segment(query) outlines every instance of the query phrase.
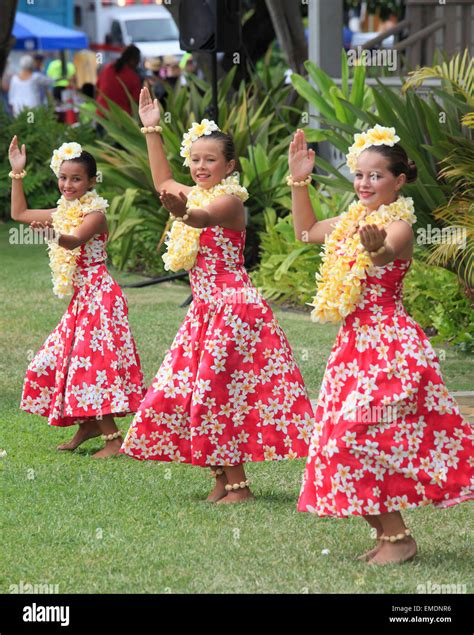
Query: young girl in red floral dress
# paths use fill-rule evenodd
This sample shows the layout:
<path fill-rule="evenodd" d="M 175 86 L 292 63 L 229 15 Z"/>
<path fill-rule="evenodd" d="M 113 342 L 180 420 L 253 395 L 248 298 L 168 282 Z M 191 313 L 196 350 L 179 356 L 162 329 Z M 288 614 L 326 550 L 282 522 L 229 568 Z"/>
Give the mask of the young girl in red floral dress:
<path fill-rule="evenodd" d="M 472 429 L 463 418 L 443 382 L 436 354 L 422 330 L 405 311 L 402 302 L 402 284 L 412 259 L 414 239 L 411 225 L 416 222 L 412 200 L 398 194 L 403 185 L 416 179 L 416 167 L 407 157 L 393 128 L 376 127 L 357 136 L 348 156 L 348 165 L 355 174 L 355 190 L 359 199 L 340 217 L 317 222 L 314 216 L 307 188 L 314 165 L 314 152 L 308 149 L 304 133 L 298 131 L 291 145 L 289 158 L 295 232 L 299 240 L 324 245 L 324 255 L 312 317 L 315 322 L 343 322 L 328 362 L 315 415 L 316 422 L 298 505 L 299 511 L 337 517 L 362 516 L 376 530 L 377 545 L 360 558 L 374 565 L 405 562 L 415 556 L 417 547 L 401 515 L 401 511 L 431 504 L 447 507 L 473 498 L 473 478 Z"/>
<path fill-rule="evenodd" d="M 102 435 L 106 446 L 93 457 L 103 458 L 119 454 L 122 438 L 114 422 L 114 416 L 122 417 L 137 410 L 145 392 L 139 358 L 129 326 L 127 304 L 119 286 L 110 275 L 106 267 L 106 245 L 108 232 L 106 214 L 107 202 L 93 190 L 96 180 L 97 167 L 94 158 L 76 143 L 65 144 L 54 152 L 51 167 L 56 175 L 61 196 L 57 208 L 46 210 L 28 210 L 21 181 L 26 175 L 26 147 L 19 148 L 18 141 L 14 136 L 9 150 L 12 184 L 11 215 L 14 220 L 28 224 L 45 234 L 48 241 L 54 293 L 61 298 L 74 295 L 60 322 L 30 364 L 26 374 L 20 408 L 27 412 L 47 417 L 49 425 L 62 427 L 80 424 L 71 442 L 58 446 L 59 451 L 74 450 L 88 439 Z"/>
<path fill-rule="evenodd" d="M 300 372 L 296 364 L 288 341 L 268 305 L 252 284 L 244 267 L 245 225 L 244 202 L 248 195 L 233 172 L 235 168 L 234 150 L 231 138 L 219 131 L 215 123 L 206 120 L 193 126 L 184 139 L 182 155 L 196 185 L 187 187 L 174 181 L 162 146 L 159 107 L 145 88 L 141 93 L 140 114 L 146 135 L 154 182 L 164 205 L 175 218 L 164 259 L 168 270 L 189 269 L 193 295 L 193 303 L 134 420 L 123 445 L 123 452 L 137 459 L 181 462 L 209 468 L 217 483 L 207 500 L 224 504 L 236 503 L 252 497 L 244 468 L 244 463 L 268 460 L 282 460 L 307 456 L 309 436 L 313 426 L 313 413 Z"/>

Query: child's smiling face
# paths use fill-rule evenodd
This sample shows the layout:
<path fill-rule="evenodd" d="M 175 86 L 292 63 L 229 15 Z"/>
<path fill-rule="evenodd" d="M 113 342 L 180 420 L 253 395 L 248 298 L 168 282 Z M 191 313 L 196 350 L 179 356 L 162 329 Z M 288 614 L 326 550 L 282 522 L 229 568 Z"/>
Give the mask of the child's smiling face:
<path fill-rule="evenodd" d="M 382 205 L 393 203 L 398 197 L 400 188 L 406 183 L 406 175 L 402 174 L 397 177 L 390 171 L 389 167 L 390 163 L 388 158 L 380 154 L 369 149 L 363 152 L 360 156 L 357 163 L 357 169 L 355 174 L 354 187 L 359 199 L 370 211 L 374 211 Z"/>
<path fill-rule="evenodd" d="M 227 162 L 223 152 L 222 143 L 216 139 L 207 139 L 204 136 L 193 143 L 191 150 L 190 167 L 192 177 L 195 183 L 204 189 L 209 189 L 217 185 L 234 171 L 235 167 L 235 161 Z"/>
<path fill-rule="evenodd" d="M 94 187 L 96 178 L 92 179 L 88 176 L 86 165 L 72 160 L 62 162 L 58 179 L 58 184 L 59 190 L 66 200 L 71 201 L 78 199 L 85 195 L 88 191 Z"/>

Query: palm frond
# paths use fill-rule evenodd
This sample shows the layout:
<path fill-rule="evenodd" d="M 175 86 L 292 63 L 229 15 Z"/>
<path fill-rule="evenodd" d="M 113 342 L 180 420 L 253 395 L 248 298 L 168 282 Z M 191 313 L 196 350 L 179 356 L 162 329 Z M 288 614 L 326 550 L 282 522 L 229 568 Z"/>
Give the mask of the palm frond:
<path fill-rule="evenodd" d="M 463 125 L 472 129 L 474 129 L 474 111 L 473 111 L 464 116 L 461 121 L 462 125 Z"/>
<path fill-rule="evenodd" d="M 421 86 L 427 79 L 434 78 L 440 79 L 444 82 L 450 84 L 454 92 L 462 94 L 468 103 L 474 105 L 473 91 L 474 83 L 474 61 L 467 48 L 462 56 L 460 52 L 453 56 L 449 61 L 445 61 L 440 64 L 430 67 L 423 67 L 411 72 L 403 87 L 405 93 L 409 88 Z"/>

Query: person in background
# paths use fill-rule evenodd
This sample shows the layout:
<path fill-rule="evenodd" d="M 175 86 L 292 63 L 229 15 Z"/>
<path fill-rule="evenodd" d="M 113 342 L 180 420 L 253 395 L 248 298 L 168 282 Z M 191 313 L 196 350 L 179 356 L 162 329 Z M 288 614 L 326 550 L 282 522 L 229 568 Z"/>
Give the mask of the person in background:
<path fill-rule="evenodd" d="M 96 108 L 94 102 L 84 100 L 84 96 L 86 98 L 95 99 L 95 88 L 94 84 L 90 83 L 84 83 L 81 88 L 78 95 L 78 105 L 80 105 L 80 122 L 84 124 L 93 122 L 94 118 L 93 116 L 95 112 Z"/>
<path fill-rule="evenodd" d="M 71 83 L 74 87 L 76 71 L 75 65 L 71 62 L 66 62 L 66 73 L 64 73 L 63 64 L 62 60 L 59 58 L 50 62 L 46 71 L 46 76 L 54 80 L 53 95 L 54 99 L 60 102 L 62 101 L 62 93 Z"/>
<path fill-rule="evenodd" d="M 8 115 L 12 115 L 11 110 L 8 100 L 8 96 L 9 88 L 11 80 L 13 73 L 11 69 L 11 65 L 9 61 L 7 61 L 7 65 L 1 78 L 0 89 L 0 103 L 4 110 Z"/>
<path fill-rule="evenodd" d="M 175 56 L 164 56 L 163 61 L 163 67 L 162 76 L 165 81 L 174 88 L 178 83 L 181 84 L 182 69 L 178 60 Z"/>
<path fill-rule="evenodd" d="M 8 96 L 8 102 L 15 117 L 25 108 L 29 109 L 39 107 L 42 103 L 41 89 L 52 84 L 51 80 L 35 71 L 35 62 L 32 56 L 26 55 L 20 59 L 20 72 L 12 76 L 9 87 Z"/>
<path fill-rule="evenodd" d="M 158 90 L 158 93 L 155 92 L 156 96 L 165 110 L 167 107 L 167 103 L 168 91 L 172 91 L 177 87 L 183 86 L 185 82 L 179 60 L 173 55 L 163 56 L 162 64 L 159 73 L 159 84 L 157 83 L 153 90 Z"/>
<path fill-rule="evenodd" d="M 114 102 L 130 115 L 132 114 L 132 110 L 128 95 L 125 89 L 126 88 L 134 101 L 138 104 L 141 89 L 142 85 L 142 81 L 137 71 L 141 58 L 139 49 L 135 45 L 130 45 L 123 52 L 121 56 L 115 63 L 107 64 L 100 73 L 97 84 L 97 90 L 99 94 L 97 100 L 98 104 L 108 110 L 107 98 Z M 98 114 L 102 115 L 102 111 L 98 110 Z"/>
<path fill-rule="evenodd" d="M 35 72 L 36 72 L 44 74 L 44 57 L 43 55 L 38 53 L 33 56 L 35 68 Z"/>
<path fill-rule="evenodd" d="M 151 58 L 145 62 L 145 68 L 148 72 L 146 78 L 146 82 L 149 88 L 162 105 L 165 105 L 166 88 L 160 74 L 163 66 L 160 58 Z"/>
<path fill-rule="evenodd" d="M 38 53 L 33 56 L 34 62 L 35 72 L 39 74 L 44 77 L 47 75 L 44 72 L 44 56 Z M 44 85 L 40 85 L 40 92 L 41 104 L 47 104 L 47 91 Z"/>
<path fill-rule="evenodd" d="M 180 68 L 182 72 L 181 79 L 181 85 L 187 85 L 186 76 L 189 75 L 198 75 L 198 68 L 196 63 L 191 53 L 185 53 L 185 54 L 179 63 Z"/>

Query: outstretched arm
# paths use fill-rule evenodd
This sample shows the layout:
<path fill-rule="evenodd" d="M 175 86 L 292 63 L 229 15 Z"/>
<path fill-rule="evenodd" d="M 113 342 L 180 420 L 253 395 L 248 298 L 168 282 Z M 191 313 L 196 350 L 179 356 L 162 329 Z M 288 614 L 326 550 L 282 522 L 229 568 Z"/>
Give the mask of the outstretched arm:
<path fill-rule="evenodd" d="M 46 222 L 51 221 L 51 215 L 56 209 L 40 210 L 36 210 L 28 209 L 27 202 L 24 193 L 22 179 L 12 179 L 11 204 L 11 216 L 13 220 L 24 223 L 30 223 L 34 221 Z M 26 149 L 24 144 L 19 148 L 17 136 L 14 136 L 9 148 L 9 159 L 13 174 L 20 174 L 25 169 L 26 163 Z"/>
<path fill-rule="evenodd" d="M 365 225 L 359 231 L 361 242 L 363 246 L 367 251 L 372 253 L 371 259 L 375 266 L 383 266 L 397 259 L 411 259 L 413 252 L 413 246 L 414 240 L 413 231 L 410 225 L 404 221 L 401 220 L 391 223 L 387 229 L 382 229 L 374 225 Z M 375 255 L 378 250 L 381 250 L 381 254 Z"/>
<path fill-rule="evenodd" d="M 169 192 L 178 196 L 180 191 L 188 194 L 191 189 L 190 187 L 180 184 L 174 180 L 168 160 L 165 153 L 162 140 L 159 133 L 146 134 L 146 139 L 151 170 L 156 191 L 159 192 L 165 189 Z M 140 93 L 139 106 L 139 114 L 144 127 L 154 127 L 159 125 L 161 115 L 158 100 L 152 100 L 150 93 L 148 88 L 143 88 Z"/>
<path fill-rule="evenodd" d="M 218 226 L 237 231 L 243 231 L 245 228 L 245 213 L 243 203 L 237 196 L 231 195 L 224 195 L 211 202 L 206 208 L 194 209 L 186 209 L 187 201 L 186 197 L 182 191 L 179 197 L 166 191 L 162 191 L 160 196 L 162 204 L 170 213 L 179 218 L 187 218 L 184 221 L 188 226 L 200 229 L 214 226 Z"/>
<path fill-rule="evenodd" d="M 318 221 L 315 217 L 307 187 L 292 187 L 292 214 L 296 238 L 303 242 L 319 244 L 324 243 L 326 236 L 332 232 L 338 222 L 339 217 Z M 303 130 L 298 130 L 290 146 L 289 160 L 290 174 L 295 182 L 304 181 L 313 171 L 315 156 L 314 150 L 308 150 L 307 142 Z"/>
<path fill-rule="evenodd" d="M 57 244 L 67 250 L 73 250 L 88 242 L 93 236 L 107 232 L 107 223 L 105 215 L 99 211 L 90 213 L 86 216 L 81 224 L 77 229 L 74 235 L 61 234 Z M 46 230 L 45 234 L 50 236 L 51 228 L 51 223 L 45 222 L 40 222 L 36 221 L 31 223 L 31 227 L 42 232 Z"/>

